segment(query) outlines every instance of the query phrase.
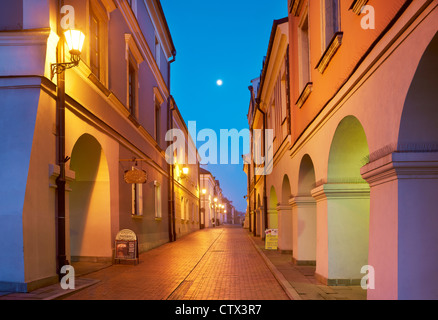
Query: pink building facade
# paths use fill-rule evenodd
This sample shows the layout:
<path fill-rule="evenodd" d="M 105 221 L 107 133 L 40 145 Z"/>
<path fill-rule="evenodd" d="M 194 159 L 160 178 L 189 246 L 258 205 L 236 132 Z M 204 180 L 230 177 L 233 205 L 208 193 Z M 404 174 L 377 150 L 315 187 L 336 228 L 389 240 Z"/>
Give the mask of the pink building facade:
<path fill-rule="evenodd" d="M 274 23 L 269 50 L 256 94 L 251 99 L 249 117 L 251 128 L 266 128 L 275 130 L 273 170 L 267 177 L 254 176 L 254 166 L 247 170 L 251 178 L 248 198 L 252 232 L 262 237 L 264 228 L 273 226 L 279 228 L 280 250 L 290 253 L 293 263 L 316 265 L 316 277 L 323 283 L 331 285 L 360 285 L 365 275 L 374 281 L 374 287 L 368 287 L 367 299 L 438 299 L 438 280 L 434 271 L 438 265 L 436 204 L 434 197 L 438 188 L 437 167 L 438 163 L 437 98 L 438 16 L 437 1 L 311 1 L 289 0 L 288 31 L 283 31 L 284 20 Z M 288 66 L 285 79 L 282 65 Z"/>

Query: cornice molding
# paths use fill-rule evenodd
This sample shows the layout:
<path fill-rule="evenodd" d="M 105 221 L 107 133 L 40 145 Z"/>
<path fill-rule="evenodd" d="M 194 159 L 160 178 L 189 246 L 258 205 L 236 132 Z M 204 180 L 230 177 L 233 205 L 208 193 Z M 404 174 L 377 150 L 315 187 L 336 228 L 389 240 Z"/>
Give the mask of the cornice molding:
<path fill-rule="evenodd" d="M 292 209 L 293 208 L 289 205 L 287 205 L 279 204 L 276 209 L 277 210 L 279 214 L 290 214 Z"/>
<path fill-rule="evenodd" d="M 41 45 L 46 46 L 48 39 L 52 32 L 50 28 L 45 28 L 41 29 L 22 30 L 12 31 L 0 31 L 0 46 L 18 46 Z"/>
<path fill-rule="evenodd" d="M 370 163 L 361 168 L 361 176 L 373 187 L 382 184 L 397 180 L 412 179 L 438 179 L 438 152 L 408 152 L 404 153 L 400 152 L 394 152 Z"/>
<path fill-rule="evenodd" d="M 297 207 L 308 206 L 312 206 L 316 204 L 315 199 L 311 196 L 294 196 L 289 199 L 289 205 L 294 208 Z"/>
<path fill-rule="evenodd" d="M 134 39 L 133 38 L 132 34 L 125 34 L 125 41 L 126 45 L 125 58 L 128 62 L 129 60 L 129 52 L 131 52 L 135 59 L 138 67 L 140 66 L 140 65 L 144 60 L 144 59 Z"/>
<path fill-rule="evenodd" d="M 367 183 L 353 184 L 341 184 L 325 184 L 320 186 L 316 188 L 311 191 L 312 197 L 318 202 L 326 200 L 337 199 L 369 199 L 370 195 L 370 187 Z"/>

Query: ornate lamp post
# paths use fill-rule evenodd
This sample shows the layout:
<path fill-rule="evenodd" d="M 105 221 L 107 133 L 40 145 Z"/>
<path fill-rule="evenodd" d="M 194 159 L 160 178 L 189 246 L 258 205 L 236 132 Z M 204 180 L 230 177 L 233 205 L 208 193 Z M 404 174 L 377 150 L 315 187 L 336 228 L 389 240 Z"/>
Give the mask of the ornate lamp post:
<path fill-rule="evenodd" d="M 65 166 L 71 157 L 66 157 L 65 152 L 65 75 L 64 71 L 79 65 L 81 53 L 85 38 L 84 34 L 77 30 L 67 30 L 64 35 L 71 57 L 71 62 L 62 62 L 51 65 L 51 75 L 52 79 L 56 73 L 58 75 L 57 100 L 58 146 L 58 154 L 57 161 L 60 168 L 60 173 L 56 181 L 57 185 L 57 273 L 61 278 L 61 271 L 62 267 L 69 264 L 66 257 L 65 220 L 65 195 L 66 179 Z M 58 44 L 58 60 L 63 60 L 64 56 L 64 50 L 65 44 L 62 37 Z"/>

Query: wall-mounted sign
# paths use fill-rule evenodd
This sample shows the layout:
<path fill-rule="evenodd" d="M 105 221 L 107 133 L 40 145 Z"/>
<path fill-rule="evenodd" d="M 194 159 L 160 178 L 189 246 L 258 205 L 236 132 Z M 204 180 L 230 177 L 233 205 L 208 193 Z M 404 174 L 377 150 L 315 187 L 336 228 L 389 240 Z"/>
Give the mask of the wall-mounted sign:
<path fill-rule="evenodd" d="M 125 171 L 124 178 L 125 182 L 128 184 L 145 184 L 147 181 L 148 177 L 147 172 L 143 171 L 145 170 L 139 170 L 134 168 L 131 170 Z"/>
<path fill-rule="evenodd" d="M 121 260 L 130 261 L 134 261 L 136 264 L 139 260 L 138 247 L 138 242 L 136 234 L 130 230 L 126 229 L 122 230 L 117 234 L 115 242 L 115 263 L 120 262 Z"/>
<path fill-rule="evenodd" d="M 268 250 L 277 250 L 278 248 L 278 229 L 268 229 L 264 232 L 266 233 L 265 244 L 265 249 Z"/>

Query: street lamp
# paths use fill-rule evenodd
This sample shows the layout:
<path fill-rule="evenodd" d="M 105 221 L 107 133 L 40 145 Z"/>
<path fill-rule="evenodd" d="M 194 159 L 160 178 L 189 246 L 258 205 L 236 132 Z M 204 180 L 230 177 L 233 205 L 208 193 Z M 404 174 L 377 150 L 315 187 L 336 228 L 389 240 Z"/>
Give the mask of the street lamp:
<path fill-rule="evenodd" d="M 85 39 L 85 35 L 81 31 L 77 30 L 70 29 L 64 32 L 64 36 L 71 56 L 71 62 L 67 62 L 57 63 L 51 65 L 51 79 L 53 79 L 54 75 L 63 73 L 66 70 L 78 66 L 81 59 L 80 57 Z"/>
<path fill-rule="evenodd" d="M 58 85 L 57 95 L 57 125 L 58 129 L 57 136 L 58 153 L 57 162 L 60 168 L 59 176 L 56 180 L 57 188 L 57 251 L 57 272 L 60 278 L 62 277 L 61 271 L 63 266 L 69 265 L 66 255 L 66 234 L 65 230 L 66 202 L 65 196 L 66 186 L 66 164 L 71 158 L 65 156 L 65 101 L 66 97 L 65 88 L 65 76 L 64 71 L 79 65 L 81 53 L 85 38 L 84 34 L 77 30 L 66 30 L 64 35 L 71 57 L 71 63 L 59 62 L 51 65 L 51 74 L 52 80 L 56 73 L 58 76 L 57 87 Z M 64 60 L 64 51 L 65 45 L 64 41 L 59 41 L 58 46 L 58 61 Z"/>
<path fill-rule="evenodd" d="M 181 179 L 185 179 L 188 178 L 189 170 L 190 169 L 186 166 L 185 165 L 182 169 Z"/>
<path fill-rule="evenodd" d="M 203 213 L 203 220 L 201 222 L 201 229 L 204 229 L 206 225 L 205 217 L 206 213 L 206 202 L 205 197 L 207 193 L 207 191 L 204 187 L 201 191 L 202 196 L 201 199 L 201 213 Z M 202 220 L 202 217 L 201 218 Z"/>

